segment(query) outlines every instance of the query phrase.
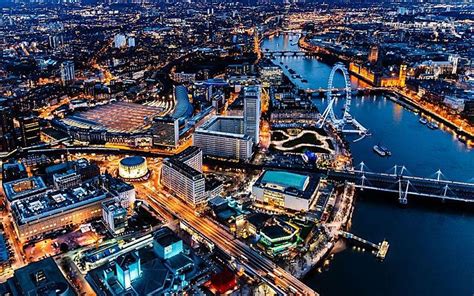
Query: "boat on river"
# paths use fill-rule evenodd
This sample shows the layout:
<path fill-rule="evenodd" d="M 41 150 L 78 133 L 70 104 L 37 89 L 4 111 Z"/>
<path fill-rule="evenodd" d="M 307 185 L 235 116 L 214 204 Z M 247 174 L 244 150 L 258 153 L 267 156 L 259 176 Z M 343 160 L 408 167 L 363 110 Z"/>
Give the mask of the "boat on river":
<path fill-rule="evenodd" d="M 391 156 L 391 153 L 389 149 L 381 145 L 377 144 L 378 145 L 374 145 L 373 148 L 374 152 L 375 152 L 380 156 L 384 157 L 389 156 Z"/>
<path fill-rule="evenodd" d="M 439 128 L 439 127 L 438 123 L 433 121 L 434 122 L 429 122 L 427 125 L 429 128 L 435 130 Z"/>
<path fill-rule="evenodd" d="M 429 121 L 425 118 L 423 117 L 422 116 L 419 120 L 420 123 L 424 125 L 426 125 L 428 122 Z"/>

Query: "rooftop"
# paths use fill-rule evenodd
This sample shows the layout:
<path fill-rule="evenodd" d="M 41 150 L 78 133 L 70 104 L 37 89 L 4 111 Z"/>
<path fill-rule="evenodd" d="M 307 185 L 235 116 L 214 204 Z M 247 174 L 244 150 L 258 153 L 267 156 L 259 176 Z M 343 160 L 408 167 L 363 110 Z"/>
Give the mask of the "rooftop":
<path fill-rule="evenodd" d="M 169 228 L 163 228 L 156 232 L 154 236 L 154 240 L 159 244 L 164 247 L 166 247 L 182 240 L 174 234 Z"/>
<path fill-rule="evenodd" d="M 7 283 L 3 284 L 10 291 L 14 292 L 8 295 L 58 295 L 71 296 L 76 295 L 73 289 L 66 280 L 52 257 L 49 257 L 40 261 L 31 263 L 15 271 L 13 277 L 9 279 Z"/>
<path fill-rule="evenodd" d="M 247 220 L 250 224 L 255 226 L 255 228 L 259 229 L 272 217 L 268 214 L 263 213 L 259 212 L 257 212 L 247 216 Z"/>
<path fill-rule="evenodd" d="M 233 138 L 240 138 L 246 140 L 250 140 L 250 136 L 243 134 L 243 117 L 239 116 L 215 116 L 196 129 L 195 133 L 201 133 L 210 134 L 218 136 L 228 137 Z"/>
<path fill-rule="evenodd" d="M 68 161 L 67 162 L 63 162 L 56 164 L 51 165 L 47 167 L 46 167 L 45 171 L 47 175 L 51 176 L 57 173 L 64 172 L 65 172 L 71 168 L 72 168 L 72 162 Z"/>
<path fill-rule="evenodd" d="M 133 103 L 123 102 L 117 102 L 104 105 L 98 106 L 83 112 L 77 112 L 67 117 L 62 120 L 65 124 L 82 128 L 103 129 L 112 132 L 126 132 L 130 133 L 134 132 L 138 132 L 144 129 L 148 125 L 146 120 L 151 120 L 162 113 L 163 109 L 158 107 L 148 106 Z"/>
<path fill-rule="evenodd" d="M 191 117 L 194 111 L 192 106 L 189 100 L 188 93 L 186 87 L 182 85 L 178 85 L 175 89 L 175 98 L 177 103 L 173 115 L 172 113 L 172 117 L 176 119 L 183 118 L 187 118 Z"/>
<path fill-rule="evenodd" d="M 10 163 L 11 162 L 5 162 L 7 163 L 3 163 L 3 170 L 12 170 L 25 171 L 26 169 L 23 163 L 18 162 L 14 162 Z"/>
<path fill-rule="evenodd" d="M 12 203 L 11 207 L 15 218 L 19 224 L 23 224 L 62 212 L 80 207 L 88 204 L 106 199 L 109 195 L 105 190 L 85 184 L 85 185 L 62 191 L 51 191 L 47 193 L 18 200 Z"/>
<path fill-rule="evenodd" d="M 173 158 L 168 158 L 163 161 L 163 164 L 165 164 L 170 167 L 178 171 L 182 174 L 186 176 L 191 179 L 195 179 L 204 178 L 203 174 L 200 172 L 180 161 Z"/>
<path fill-rule="evenodd" d="M 313 175 L 306 175 L 282 171 L 274 171 L 270 170 L 264 172 L 257 180 L 254 184 L 254 186 L 261 187 L 267 190 L 277 191 L 286 194 L 294 196 L 305 199 L 311 199 L 319 184 L 319 178 Z"/>
<path fill-rule="evenodd" d="M 120 161 L 121 166 L 122 165 L 127 166 L 137 166 L 145 162 L 146 161 L 144 157 L 138 156 L 132 156 L 124 158 Z"/>
<path fill-rule="evenodd" d="M 119 193 L 127 191 L 134 189 L 134 186 L 121 180 L 122 179 L 114 178 L 109 178 L 109 190 L 115 193 Z"/>
<path fill-rule="evenodd" d="M 121 268 L 125 270 L 126 269 L 132 264 L 137 263 L 139 260 L 138 254 L 134 252 L 130 252 L 120 256 L 116 259 L 116 264 L 118 264 Z"/>
<path fill-rule="evenodd" d="M 206 191 L 210 191 L 215 189 L 222 185 L 222 181 L 214 177 L 206 176 L 206 180 L 205 187 Z"/>
<path fill-rule="evenodd" d="M 195 156 L 201 152 L 202 151 L 201 148 L 200 148 L 196 146 L 190 146 L 186 148 L 186 149 L 179 153 L 174 156 L 175 159 L 179 161 L 183 162 Z"/>
<path fill-rule="evenodd" d="M 285 231 L 285 229 L 279 225 L 275 224 L 273 225 L 264 226 L 260 231 L 260 232 L 265 234 L 265 235 L 271 239 L 277 239 L 283 237 L 285 237 L 289 235 L 289 233 Z"/>
<path fill-rule="evenodd" d="M 211 197 L 213 198 L 209 199 L 208 203 L 211 208 L 226 205 L 228 204 L 228 201 L 224 198 L 220 196 L 215 196 L 217 197 Z"/>
<path fill-rule="evenodd" d="M 172 270 L 176 272 L 187 268 L 193 265 L 193 260 L 187 256 L 181 253 L 167 259 L 167 264 L 170 268 Z"/>
<path fill-rule="evenodd" d="M 306 183 L 309 178 L 307 175 L 302 175 L 289 172 L 279 171 L 266 171 L 263 175 L 260 181 L 262 183 L 270 183 L 278 185 L 287 188 L 291 187 L 302 191 L 305 189 Z"/>
<path fill-rule="evenodd" d="M 3 187 L 6 198 L 11 202 L 18 199 L 34 194 L 38 194 L 47 190 L 47 187 L 44 182 L 42 178 L 38 176 L 33 177 L 25 178 L 3 183 Z"/>
<path fill-rule="evenodd" d="M 128 295 L 132 296 L 145 295 L 160 295 L 167 290 L 171 288 L 170 284 L 173 280 L 173 275 L 153 252 L 151 248 L 144 248 L 137 251 L 141 261 L 141 275 L 131 283 L 133 289 L 126 290 L 119 284 L 112 263 L 109 263 L 91 271 L 87 274 L 86 279 L 96 291 L 103 291 L 102 284 L 103 282 L 107 283 L 107 291 L 105 295 Z"/>

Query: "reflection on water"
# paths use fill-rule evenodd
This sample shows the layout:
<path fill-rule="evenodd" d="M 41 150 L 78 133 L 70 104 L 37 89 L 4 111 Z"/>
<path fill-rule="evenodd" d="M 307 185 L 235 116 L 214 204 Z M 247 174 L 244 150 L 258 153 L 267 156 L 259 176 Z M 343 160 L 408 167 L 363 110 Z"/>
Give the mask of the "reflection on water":
<path fill-rule="evenodd" d="M 393 120 L 397 122 L 400 122 L 402 119 L 403 111 L 403 107 L 399 105 L 395 104 L 393 106 Z"/>
<path fill-rule="evenodd" d="M 391 246 L 385 261 L 380 262 L 369 253 L 360 253 L 347 249 L 335 255 L 327 270 L 315 271 L 304 280 L 323 295 L 472 295 L 474 290 L 474 216 L 470 210 L 464 213 L 462 209 L 447 210 L 445 205 L 416 207 L 412 200 L 406 208 L 399 207 L 394 196 L 370 195 L 365 191 L 358 195 L 351 231 L 364 238 L 375 241 L 388 240 Z M 381 172 L 389 171 L 394 165 L 406 165 L 411 173 L 420 176 L 431 176 L 440 168 L 448 179 L 464 181 L 474 180 L 474 153 L 456 138 L 453 133 L 440 125 L 440 130 L 432 130 L 418 122 L 419 116 L 381 96 L 354 97 L 351 109 L 352 115 L 372 132 L 372 136 L 351 145 L 355 164 L 363 161 L 371 170 Z M 304 87 L 315 88 L 326 88 L 331 66 L 311 57 L 285 57 L 276 59 L 278 65 L 280 61 L 309 81 Z M 287 42 L 280 36 L 263 42 L 263 48 L 284 50 L 297 48 Z M 372 146 L 380 142 L 392 151 L 392 156 L 383 158 L 372 152 Z M 335 108 L 336 115 L 341 117 L 344 100 L 339 99 Z M 343 75 L 337 74 L 334 80 L 335 87 L 343 86 Z M 326 100 L 316 99 L 315 103 L 321 111 L 327 104 Z M 351 76 L 351 85 L 356 86 L 362 83 Z"/>

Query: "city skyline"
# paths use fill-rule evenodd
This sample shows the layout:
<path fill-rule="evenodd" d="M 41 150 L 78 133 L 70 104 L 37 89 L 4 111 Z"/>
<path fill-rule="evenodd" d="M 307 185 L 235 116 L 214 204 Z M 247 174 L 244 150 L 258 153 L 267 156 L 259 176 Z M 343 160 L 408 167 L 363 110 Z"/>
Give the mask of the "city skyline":
<path fill-rule="evenodd" d="M 469 295 L 473 293 L 474 242 L 472 238 L 474 194 L 474 5 L 466 1 L 378 1 L 260 0 L 252 1 L 134 0 L 86 1 L 15 0 L 0 2 L 0 162 L 1 166 L 0 215 L 0 295 L 9 295 L 381 295 Z"/>

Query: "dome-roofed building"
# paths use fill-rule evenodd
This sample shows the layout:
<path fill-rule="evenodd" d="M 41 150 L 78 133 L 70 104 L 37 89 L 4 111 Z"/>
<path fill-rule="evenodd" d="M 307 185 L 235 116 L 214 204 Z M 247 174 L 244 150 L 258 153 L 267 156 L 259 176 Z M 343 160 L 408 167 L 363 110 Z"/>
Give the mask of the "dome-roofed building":
<path fill-rule="evenodd" d="M 149 171 L 147 165 L 146 158 L 139 156 L 131 156 L 122 159 L 119 164 L 119 167 L 118 171 L 119 177 L 125 180 L 134 181 L 138 181 L 142 180 L 147 179 L 149 175 Z"/>

